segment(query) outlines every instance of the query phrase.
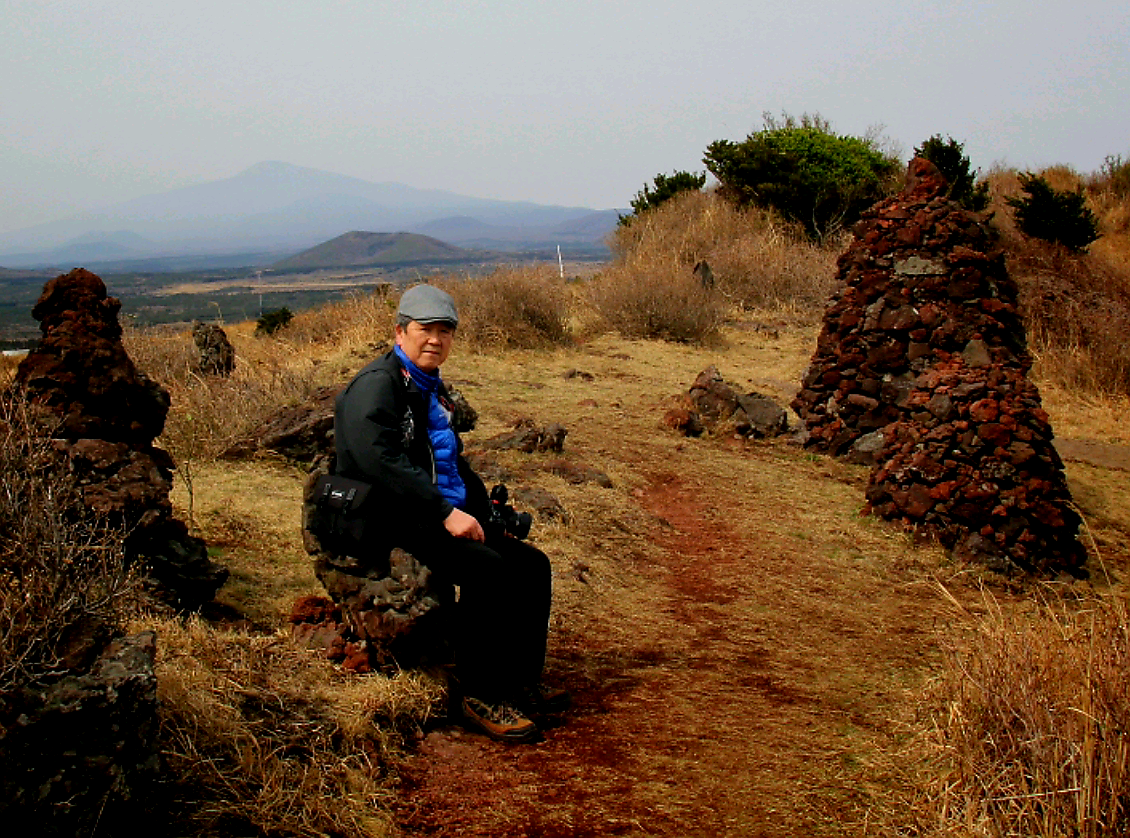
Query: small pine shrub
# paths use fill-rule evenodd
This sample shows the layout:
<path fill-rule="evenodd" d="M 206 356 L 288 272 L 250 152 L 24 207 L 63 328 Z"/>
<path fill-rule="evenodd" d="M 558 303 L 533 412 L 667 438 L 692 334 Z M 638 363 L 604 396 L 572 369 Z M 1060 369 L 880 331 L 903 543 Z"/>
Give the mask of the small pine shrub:
<path fill-rule="evenodd" d="M 270 311 L 265 313 L 258 319 L 255 332 L 256 336 L 270 336 L 289 325 L 294 316 L 288 308 L 284 307 L 279 309 Z"/>
<path fill-rule="evenodd" d="M 634 218 L 649 210 L 656 208 L 680 193 L 687 191 L 699 191 L 704 187 L 706 180 L 706 173 L 696 174 L 684 171 L 676 171 L 670 176 L 659 174 L 653 179 L 654 191 L 646 184 L 631 202 L 634 215 L 620 216 L 619 224 L 623 226 L 631 223 Z"/>
<path fill-rule="evenodd" d="M 988 180 L 975 181 L 975 176 L 971 169 L 969 158 L 965 156 L 963 145 L 950 137 L 944 141 L 940 135 L 933 135 L 914 150 L 915 156 L 922 157 L 933 163 L 949 183 L 949 197 L 971 211 L 980 212 L 986 209 L 990 200 Z"/>
<path fill-rule="evenodd" d="M 882 153 L 871 139 L 835 134 L 828 122 L 819 116 L 804 115 L 798 120 L 787 116 L 780 122 L 765 114 L 765 127 L 739 143 L 723 140 L 710 143 L 704 158 L 705 167 L 719 180 L 725 195 L 745 204 L 774 209 L 787 219 L 800 224 L 813 239 L 822 239 L 853 223 L 866 208 L 892 191 L 899 166 L 896 160 Z"/>
<path fill-rule="evenodd" d="M 1099 237 L 1097 218 L 1086 205 L 1086 199 L 1081 187 L 1072 192 L 1054 189 L 1045 178 L 1028 173 L 1019 173 L 1020 188 L 1027 196 L 1006 198 L 1006 203 L 1015 210 L 1015 220 L 1020 231 L 1030 237 L 1061 244 L 1072 250 L 1081 251 Z"/>

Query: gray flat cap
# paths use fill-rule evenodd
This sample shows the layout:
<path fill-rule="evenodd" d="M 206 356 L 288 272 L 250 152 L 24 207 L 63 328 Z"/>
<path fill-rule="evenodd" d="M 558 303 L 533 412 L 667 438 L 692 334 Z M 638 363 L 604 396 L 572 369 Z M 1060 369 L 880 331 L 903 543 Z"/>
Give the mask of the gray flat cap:
<path fill-rule="evenodd" d="M 450 294 L 434 286 L 426 284 L 418 284 L 405 291 L 401 297 L 397 313 L 398 319 L 404 318 L 424 324 L 436 322 L 447 322 L 455 326 L 459 323 L 454 300 Z"/>

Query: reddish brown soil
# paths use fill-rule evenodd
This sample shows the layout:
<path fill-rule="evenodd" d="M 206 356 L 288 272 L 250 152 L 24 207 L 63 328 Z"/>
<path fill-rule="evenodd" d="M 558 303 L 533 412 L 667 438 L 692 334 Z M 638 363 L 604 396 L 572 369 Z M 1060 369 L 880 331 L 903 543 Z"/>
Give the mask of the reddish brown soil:
<path fill-rule="evenodd" d="M 1096 440 L 1084 439 L 1056 439 L 1055 445 L 1060 455 L 1064 460 L 1084 462 L 1098 467 L 1115 470 L 1130 471 L 1130 446 L 1107 443 Z"/>
<path fill-rule="evenodd" d="M 659 563 L 638 566 L 654 594 L 635 634 L 630 626 L 578 633 L 554 631 L 546 681 L 570 687 L 574 708 L 545 725 L 543 742 L 509 747 L 450 725 L 430 732 L 406 767 L 399 821 L 403 834 L 457 836 L 750 836 L 861 835 L 874 799 L 867 790 L 873 774 L 863 766 L 880 747 L 889 749 L 896 735 L 891 717 L 907 683 L 934 647 L 931 624 L 937 598 L 919 584 L 887 584 L 873 575 L 847 573 L 803 549 L 805 545 L 746 526 L 742 538 L 738 518 L 758 512 L 748 506 L 719 513 L 691 472 L 654 474 L 639 500 L 642 513 L 655 522 L 653 537 L 662 549 Z"/>

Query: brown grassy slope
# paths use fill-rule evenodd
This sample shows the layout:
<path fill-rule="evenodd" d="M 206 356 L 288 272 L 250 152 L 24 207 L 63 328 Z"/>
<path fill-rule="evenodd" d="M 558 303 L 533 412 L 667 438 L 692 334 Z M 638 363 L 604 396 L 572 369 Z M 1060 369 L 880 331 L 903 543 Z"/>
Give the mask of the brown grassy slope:
<path fill-rule="evenodd" d="M 470 447 L 524 415 L 568 426 L 567 455 L 610 474 L 612 490 L 540 474 L 535 482 L 556 495 L 573 516 L 569 524 L 538 525 L 534 538 L 554 561 L 556 592 L 550 678 L 574 685 L 579 705 L 564 726 L 547 734 L 549 751 L 503 751 L 476 739 L 450 738 L 409 769 L 435 825 L 459 816 L 465 834 L 510 834 L 532 808 L 547 834 L 579 821 L 598 832 L 635 819 L 653 834 L 750 834 L 862 834 L 865 820 L 910 824 L 914 814 L 895 805 L 921 793 L 899 752 L 916 707 L 910 691 L 942 669 L 935 629 L 975 618 L 953 612 L 932 586 L 941 577 L 974 614 L 984 611 L 966 580 L 976 577 L 879 522 L 858 517 L 866 471 L 819 458 L 780 442 L 738 446 L 719 439 L 685 440 L 659 428 L 663 409 L 707 364 L 716 363 L 727 378 L 787 402 L 808 360 L 816 333 L 815 324 L 760 310 L 725 327 L 721 347 L 707 348 L 601 336 L 575 348 L 474 354 L 457 350 L 443 372 L 481 412 L 481 427 L 467 438 Z M 281 626 L 290 600 L 317 587 L 298 537 L 298 469 L 266 460 L 234 466 L 202 459 L 193 465 L 193 513 L 200 530 L 234 572 L 220 599 L 264 626 Z M 1069 462 L 1071 486 L 1117 571 L 1124 569 L 1130 505 L 1120 473 Z M 264 368 L 315 370 L 317 376 L 343 376 L 371 355 L 370 338 L 275 345 L 282 354 L 266 361 L 272 343 L 254 342 L 241 327 L 232 330 L 246 357 L 262 354 Z M 1111 420 L 1127 407 L 1123 398 L 1090 403 L 1051 387 L 1045 393 L 1057 431 L 1130 442 Z M 467 812 L 455 806 L 469 784 L 492 805 Z M 503 464 L 520 473 L 540 457 L 513 454 Z M 777 337 L 747 327 L 753 320 L 776 327 Z M 174 499 L 183 510 L 189 500 L 183 480 Z M 592 373 L 593 381 L 564 375 L 572 369 Z M 408 701 L 398 712 L 423 714 Z M 609 756 L 594 763 L 593 749 Z"/>
<path fill-rule="evenodd" d="M 1005 200 L 1022 195 L 1015 170 L 996 169 L 990 173 L 993 221 L 1001 232 L 1012 278 L 1018 283 L 1022 307 L 1036 361 L 1036 372 L 1042 379 L 1096 393 L 1130 393 L 1130 227 L 1130 195 L 1117 193 L 1106 178 L 1084 178 L 1066 166 L 1055 166 L 1039 172 L 1056 190 L 1071 191 L 1086 186 L 1087 203 L 1098 219 L 1101 236 L 1083 254 L 1024 236 L 1016 229 L 1013 212 Z"/>

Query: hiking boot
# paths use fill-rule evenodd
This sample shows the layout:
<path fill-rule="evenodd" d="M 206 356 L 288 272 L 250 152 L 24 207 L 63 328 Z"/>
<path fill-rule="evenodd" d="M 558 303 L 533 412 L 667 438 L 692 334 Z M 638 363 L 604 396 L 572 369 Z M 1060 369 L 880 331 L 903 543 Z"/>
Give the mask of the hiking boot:
<path fill-rule="evenodd" d="M 516 703 L 519 707 L 528 712 L 541 714 L 550 713 L 561 713 L 568 709 L 571 703 L 571 697 L 567 690 L 556 688 L 552 688 L 539 683 L 538 685 L 524 689 Z"/>
<path fill-rule="evenodd" d="M 471 727 L 498 741 L 513 743 L 531 742 L 538 737 L 539 731 L 535 723 L 512 704 L 505 702 L 489 703 L 477 698 L 468 696 L 463 699 L 462 708 L 464 721 Z"/>

